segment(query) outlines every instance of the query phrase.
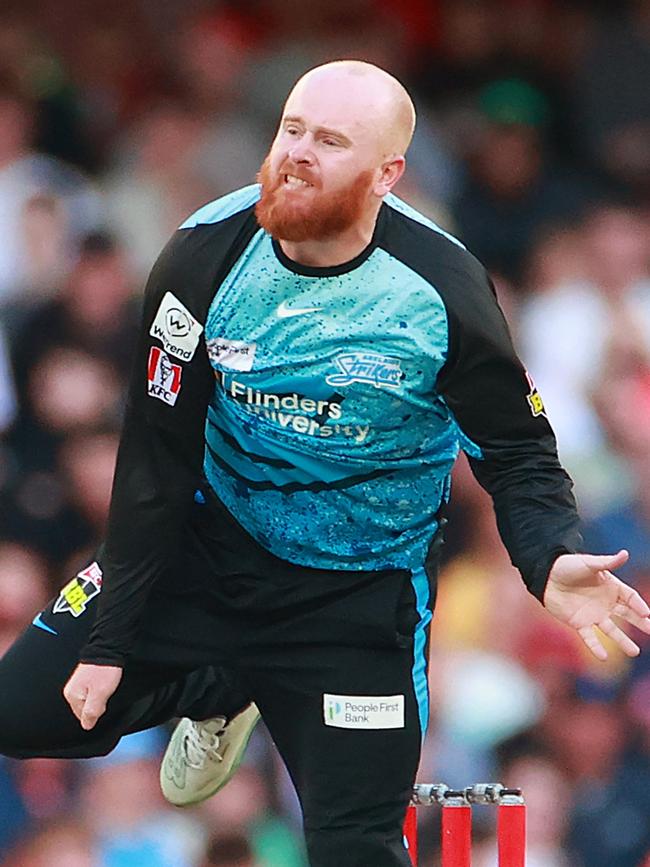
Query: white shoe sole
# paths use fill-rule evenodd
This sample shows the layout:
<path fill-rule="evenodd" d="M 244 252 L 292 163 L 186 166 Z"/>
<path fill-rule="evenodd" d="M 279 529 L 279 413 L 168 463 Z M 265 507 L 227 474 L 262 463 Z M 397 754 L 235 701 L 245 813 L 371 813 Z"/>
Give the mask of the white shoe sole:
<path fill-rule="evenodd" d="M 167 773 L 166 767 L 172 756 L 183 747 L 180 742 L 185 735 L 190 720 L 181 720 L 172 735 L 160 767 L 160 784 L 163 795 L 168 802 L 178 807 L 189 806 L 200 803 L 215 794 L 227 784 L 237 770 L 256 724 L 261 716 L 255 704 L 251 704 L 228 724 L 224 732 L 220 737 L 219 753 L 223 755 L 223 762 L 214 763 L 214 772 L 199 786 L 186 785 L 179 787 L 175 782 L 173 773 Z M 186 779 L 191 779 L 193 769 L 188 767 Z"/>

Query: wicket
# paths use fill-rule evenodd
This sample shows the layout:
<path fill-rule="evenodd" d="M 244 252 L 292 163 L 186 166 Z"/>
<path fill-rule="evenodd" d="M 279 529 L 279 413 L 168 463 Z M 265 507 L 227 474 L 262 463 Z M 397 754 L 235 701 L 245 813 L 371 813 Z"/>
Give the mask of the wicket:
<path fill-rule="evenodd" d="M 414 786 L 412 800 L 408 808 L 404 828 L 405 843 L 414 867 L 418 867 L 417 824 L 417 806 L 439 805 L 442 809 L 441 867 L 471 867 L 472 817 L 472 805 L 488 804 L 497 806 L 497 842 L 499 867 L 525 867 L 526 809 L 521 790 L 506 788 L 500 783 L 483 783 L 456 790 L 451 789 L 444 784 L 418 784 Z"/>

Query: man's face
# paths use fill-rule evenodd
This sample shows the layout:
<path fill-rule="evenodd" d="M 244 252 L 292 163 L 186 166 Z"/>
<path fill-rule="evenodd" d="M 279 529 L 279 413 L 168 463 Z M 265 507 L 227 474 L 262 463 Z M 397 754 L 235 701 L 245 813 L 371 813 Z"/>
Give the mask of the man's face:
<path fill-rule="evenodd" d="M 262 185 L 262 194 L 256 210 L 259 223 L 277 239 L 295 242 L 324 239 L 342 233 L 356 223 L 371 209 L 376 201 L 373 188 L 381 162 L 377 137 L 372 125 L 372 111 L 363 112 L 356 99 L 347 100 L 345 93 L 334 89 L 320 90 L 311 83 L 293 92 L 286 105 L 277 135 L 260 171 L 259 179 Z"/>

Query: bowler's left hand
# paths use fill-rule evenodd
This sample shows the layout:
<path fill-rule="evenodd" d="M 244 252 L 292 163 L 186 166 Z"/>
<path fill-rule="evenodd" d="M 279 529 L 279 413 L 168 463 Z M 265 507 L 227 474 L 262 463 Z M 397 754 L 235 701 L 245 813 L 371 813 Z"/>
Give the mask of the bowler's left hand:
<path fill-rule="evenodd" d="M 575 629 L 585 644 L 597 659 L 604 661 L 608 655 L 596 632 L 595 626 L 616 643 L 627 656 L 634 657 L 640 653 L 640 648 L 611 618 L 618 617 L 636 627 L 645 633 L 650 635 L 650 608 L 638 592 L 615 576 L 612 572 L 627 562 L 629 555 L 626 550 L 620 550 L 617 554 L 609 556 L 599 556 L 587 554 L 565 554 L 558 557 L 550 572 L 543 600 L 545 608 L 557 619 Z"/>

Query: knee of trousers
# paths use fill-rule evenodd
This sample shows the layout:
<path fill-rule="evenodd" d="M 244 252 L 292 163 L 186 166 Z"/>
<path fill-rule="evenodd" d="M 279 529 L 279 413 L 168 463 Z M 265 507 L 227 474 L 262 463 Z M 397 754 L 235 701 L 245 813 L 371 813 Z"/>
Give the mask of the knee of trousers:
<path fill-rule="evenodd" d="M 29 757 L 26 753 L 26 734 L 32 726 L 23 724 L 27 721 L 18 718 L 18 714 L 12 714 L 12 702 L 7 699 L 0 702 L 0 755 L 12 758 L 20 758 Z M 47 724 L 41 721 L 42 726 Z"/>
<path fill-rule="evenodd" d="M 81 740 L 77 743 L 67 743 L 59 742 L 45 732 L 41 735 L 34 735 L 26 737 L 15 731 L 6 732 L 2 728 L 2 720 L 0 720 L 0 756 L 15 759 L 48 758 L 76 759 L 102 757 L 108 755 L 117 745 L 119 738 L 114 737 L 94 740 Z"/>
<path fill-rule="evenodd" d="M 404 843 L 402 828 L 389 831 L 376 828 L 370 829 L 361 825 L 349 825 L 344 827 L 312 828 L 305 826 L 305 838 L 311 867 L 370 867 L 411 867 L 411 861 Z"/>
<path fill-rule="evenodd" d="M 86 758 L 106 755 L 114 748 L 119 740 L 119 735 L 111 731 L 102 731 L 100 726 L 91 733 L 84 732 L 75 720 L 71 720 L 69 725 L 61 726 L 59 720 L 48 718 L 47 707 L 39 714 L 28 708 L 21 708 L 19 701 L 13 702 L 8 698 L 0 702 L 0 755 L 16 759 L 39 758 Z"/>

